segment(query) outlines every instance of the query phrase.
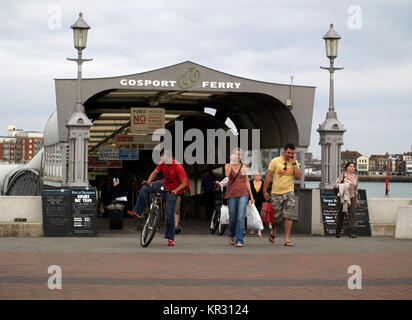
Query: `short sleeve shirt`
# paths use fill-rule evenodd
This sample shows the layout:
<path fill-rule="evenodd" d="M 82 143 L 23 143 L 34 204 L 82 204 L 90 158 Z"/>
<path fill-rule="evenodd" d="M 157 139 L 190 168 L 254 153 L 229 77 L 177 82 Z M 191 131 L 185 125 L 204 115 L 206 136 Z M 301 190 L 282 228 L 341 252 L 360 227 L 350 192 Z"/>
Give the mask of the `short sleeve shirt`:
<path fill-rule="evenodd" d="M 285 161 L 282 156 L 278 156 L 280 157 L 275 158 L 270 162 L 269 166 L 269 170 L 273 171 L 273 175 L 272 194 L 284 194 L 290 192 L 294 192 L 294 173 L 293 169 L 292 160 Z M 299 169 L 300 167 L 298 162 L 296 159 L 296 163 Z"/>
<path fill-rule="evenodd" d="M 156 171 L 161 172 L 164 174 L 164 178 L 162 181 L 163 185 L 169 190 L 173 190 L 178 187 L 181 183 L 182 180 L 186 179 L 186 174 L 183 166 L 179 163 L 175 159 L 171 165 L 166 165 L 162 160 L 159 164 L 156 169 Z M 182 193 L 182 189 L 179 193 L 180 194 Z"/>

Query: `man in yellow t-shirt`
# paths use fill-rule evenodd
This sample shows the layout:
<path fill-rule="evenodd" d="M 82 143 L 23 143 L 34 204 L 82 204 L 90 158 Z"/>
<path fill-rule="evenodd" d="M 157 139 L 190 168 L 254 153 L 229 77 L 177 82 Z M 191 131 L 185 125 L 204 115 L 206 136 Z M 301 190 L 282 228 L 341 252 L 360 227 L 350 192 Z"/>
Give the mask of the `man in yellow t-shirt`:
<path fill-rule="evenodd" d="M 293 246 L 293 243 L 289 239 L 292 227 L 293 221 L 298 219 L 294 209 L 295 202 L 294 187 L 294 178 L 300 179 L 302 175 L 298 161 L 296 160 L 295 147 L 293 144 L 286 144 L 284 148 L 284 153 L 270 162 L 263 189 L 263 193 L 266 200 L 271 198 L 274 209 L 274 216 L 275 220 L 269 236 L 269 241 L 274 244 L 275 240 L 277 224 L 284 218 L 285 240 L 284 246 Z M 271 197 L 267 192 L 268 187 L 273 177 Z"/>

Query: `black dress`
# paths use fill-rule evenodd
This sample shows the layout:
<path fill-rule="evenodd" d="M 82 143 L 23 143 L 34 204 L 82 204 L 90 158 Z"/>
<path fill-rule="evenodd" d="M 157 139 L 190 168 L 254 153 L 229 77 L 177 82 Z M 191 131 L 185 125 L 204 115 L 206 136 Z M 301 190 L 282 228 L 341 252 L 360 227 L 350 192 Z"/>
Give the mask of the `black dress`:
<path fill-rule="evenodd" d="M 253 197 L 255 201 L 255 205 L 259 213 L 261 212 L 262 207 L 262 203 L 264 199 L 263 194 L 263 182 L 261 179 L 262 184 L 259 190 L 259 192 L 256 191 L 253 180 L 254 179 L 250 180 L 250 184 Z"/>

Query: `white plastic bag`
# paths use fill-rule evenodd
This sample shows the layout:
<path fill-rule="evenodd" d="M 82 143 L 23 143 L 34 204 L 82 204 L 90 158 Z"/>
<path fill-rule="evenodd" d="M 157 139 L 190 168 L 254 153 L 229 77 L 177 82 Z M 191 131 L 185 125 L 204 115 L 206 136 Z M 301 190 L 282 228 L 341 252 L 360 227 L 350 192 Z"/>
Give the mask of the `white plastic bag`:
<path fill-rule="evenodd" d="M 229 210 L 227 205 L 223 205 L 221 206 L 220 215 L 220 223 L 223 224 L 228 224 L 229 222 Z"/>
<path fill-rule="evenodd" d="M 250 230 L 262 230 L 264 229 L 262 221 L 259 213 L 254 203 L 250 204 L 250 202 L 247 206 L 246 216 L 247 218 L 247 229 Z"/>

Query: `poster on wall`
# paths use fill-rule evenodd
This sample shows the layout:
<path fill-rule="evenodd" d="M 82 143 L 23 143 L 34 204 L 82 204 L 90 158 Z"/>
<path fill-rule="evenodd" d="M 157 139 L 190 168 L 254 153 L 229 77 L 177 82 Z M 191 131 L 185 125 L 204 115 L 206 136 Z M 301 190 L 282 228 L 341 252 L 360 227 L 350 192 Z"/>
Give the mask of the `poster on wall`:
<path fill-rule="evenodd" d="M 130 108 L 131 120 L 131 124 L 130 126 L 132 134 L 153 134 L 154 131 L 158 129 L 163 129 L 165 126 L 165 108 Z"/>
<path fill-rule="evenodd" d="M 338 197 L 334 194 L 332 189 L 320 189 L 320 199 L 321 203 L 322 217 L 324 228 L 324 232 L 325 236 L 334 236 L 336 229 L 336 224 L 338 212 Z M 360 205 L 356 207 L 355 220 L 355 231 L 356 235 L 363 236 L 371 236 L 371 229 L 370 225 L 368 208 L 366 190 L 362 189 L 358 189 L 358 200 Z M 342 230 L 342 236 L 348 235 L 349 227 L 346 217 L 345 216 L 344 224 Z"/>

